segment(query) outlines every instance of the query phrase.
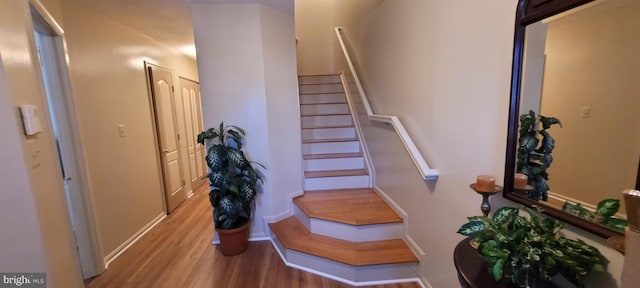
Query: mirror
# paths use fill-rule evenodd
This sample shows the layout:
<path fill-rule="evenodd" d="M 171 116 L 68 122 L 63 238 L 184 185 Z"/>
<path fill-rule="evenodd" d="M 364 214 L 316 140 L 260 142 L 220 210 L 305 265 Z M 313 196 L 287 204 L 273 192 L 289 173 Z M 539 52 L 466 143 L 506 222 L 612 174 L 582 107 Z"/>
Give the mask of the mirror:
<path fill-rule="evenodd" d="M 637 29 L 640 25 L 640 2 L 635 0 L 520 0 L 518 8 L 515 31 L 514 56 L 505 172 L 504 197 L 523 204 L 540 206 L 550 215 L 604 237 L 619 235 L 624 233 L 562 211 L 564 203 L 595 209 L 603 199 L 622 199 L 621 191 L 636 187 L 640 180 L 639 168 L 640 148 L 640 38 Z M 517 157 L 519 142 L 519 116 L 530 111 L 538 115 L 557 118 L 562 125 L 551 125 L 547 131 L 555 140 L 551 154 L 553 160 L 547 169 L 548 198 L 541 200 L 530 199 L 525 191 L 514 189 L 514 174 L 523 171 Z M 626 218 L 623 204 L 614 218 Z M 540 184 L 530 179 L 528 184 Z"/>

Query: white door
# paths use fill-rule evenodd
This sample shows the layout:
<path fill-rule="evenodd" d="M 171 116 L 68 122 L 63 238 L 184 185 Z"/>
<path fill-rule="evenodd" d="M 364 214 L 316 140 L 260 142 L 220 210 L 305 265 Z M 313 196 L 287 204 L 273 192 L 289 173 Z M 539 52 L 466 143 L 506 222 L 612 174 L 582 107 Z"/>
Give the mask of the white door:
<path fill-rule="evenodd" d="M 204 176 L 206 172 L 204 162 L 203 147 L 196 140 L 197 136 L 202 130 L 201 111 L 199 98 L 200 94 L 199 85 L 197 82 L 184 78 L 180 78 L 180 83 L 183 107 L 184 109 L 184 120 L 185 126 L 188 157 L 189 174 L 191 178 L 191 186 L 194 190 L 204 183 Z"/>
<path fill-rule="evenodd" d="M 181 178 L 181 163 L 178 148 L 178 127 L 177 123 L 172 80 L 171 73 L 158 67 L 147 64 L 151 86 L 151 91 L 153 100 L 159 148 L 163 175 L 165 199 L 168 213 L 172 212 L 175 208 L 185 200 L 184 184 Z"/>

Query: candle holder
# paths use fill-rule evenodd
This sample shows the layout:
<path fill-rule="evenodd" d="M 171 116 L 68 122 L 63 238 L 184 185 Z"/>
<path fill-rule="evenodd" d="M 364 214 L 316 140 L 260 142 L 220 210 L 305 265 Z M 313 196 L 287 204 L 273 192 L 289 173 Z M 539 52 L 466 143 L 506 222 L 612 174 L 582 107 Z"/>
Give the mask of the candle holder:
<path fill-rule="evenodd" d="M 471 184 L 470 183 L 470 188 L 483 197 L 483 200 L 481 206 L 481 210 L 484 216 L 488 217 L 489 214 L 491 210 L 491 207 L 489 199 L 492 195 L 502 192 L 502 187 L 497 185 L 495 187 L 495 191 L 489 192 L 480 191 L 476 190 L 476 184 L 475 183 Z"/>

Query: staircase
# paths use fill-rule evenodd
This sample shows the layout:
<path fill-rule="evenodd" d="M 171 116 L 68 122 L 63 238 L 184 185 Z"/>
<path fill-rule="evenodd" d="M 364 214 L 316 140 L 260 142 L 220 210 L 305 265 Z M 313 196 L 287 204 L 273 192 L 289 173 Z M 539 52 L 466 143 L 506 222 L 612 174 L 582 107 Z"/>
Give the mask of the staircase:
<path fill-rule="evenodd" d="M 418 260 L 402 239 L 404 232 L 403 220 L 370 188 L 370 177 L 340 78 L 338 75 L 299 76 L 300 107 L 302 126 L 302 141 L 304 165 L 304 195 L 294 198 L 294 215 L 278 222 L 270 224 L 276 246 L 288 265 L 357 286 L 381 283 L 415 281 Z"/>

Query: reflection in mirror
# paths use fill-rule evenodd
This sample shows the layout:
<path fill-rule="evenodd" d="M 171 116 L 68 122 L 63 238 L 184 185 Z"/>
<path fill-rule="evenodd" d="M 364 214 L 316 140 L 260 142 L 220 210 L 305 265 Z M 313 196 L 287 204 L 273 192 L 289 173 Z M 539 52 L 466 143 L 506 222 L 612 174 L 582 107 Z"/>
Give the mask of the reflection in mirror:
<path fill-rule="evenodd" d="M 594 2 L 526 26 L 519 115 L 524 114 L 531 110 L 538 114 L 559 119 L 563 127 L 555 126 L 547 131 L 555 140 L 552 163 L 548 169 L 548 199 L 544 204 L 560 210 L 568 202 L 571 208 L 577 204 L 593 212 L 601 201 L 608 199 L 622 200 L 622 190 L 635 187 L 638 180 L 640 151 L 640 32 L 640 0 L 610 0 Z M 627 218 L 622 204 L 619 212 L 609 218 Z"/>

